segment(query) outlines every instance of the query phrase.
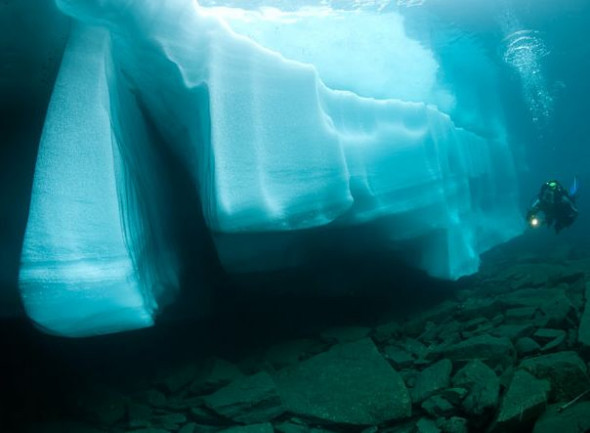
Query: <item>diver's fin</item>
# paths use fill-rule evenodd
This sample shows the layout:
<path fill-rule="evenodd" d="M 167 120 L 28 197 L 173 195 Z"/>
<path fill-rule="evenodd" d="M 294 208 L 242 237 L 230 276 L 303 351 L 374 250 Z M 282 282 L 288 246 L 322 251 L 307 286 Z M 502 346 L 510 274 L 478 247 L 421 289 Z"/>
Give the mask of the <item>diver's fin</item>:
<path fill-rule="evenodd" d="M 569 189 L 569 193 L 570 197 L 574 198 L 577 194 L 579 189 L 579 185 L 577 177 L 575 175 L 572 183 Z"/>

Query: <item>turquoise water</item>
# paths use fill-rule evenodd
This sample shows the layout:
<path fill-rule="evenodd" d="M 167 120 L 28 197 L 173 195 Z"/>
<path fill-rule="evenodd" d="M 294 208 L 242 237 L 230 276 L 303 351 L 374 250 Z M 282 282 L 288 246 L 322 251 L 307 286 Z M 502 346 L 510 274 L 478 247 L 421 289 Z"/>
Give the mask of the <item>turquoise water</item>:
<path fill-rule="evenodd" d="M 410 336 L 425 346 L 442 344 L 436 330 L 467 340 L 474 335 L 496 335 L 509 318 L 522 317 L 536 328 L 516 330 L 532 336 L 540 327 L 546 335 L 568 335 L 567 340 L 541 352 L 541 347 L 513 361 L 516 369 L 521 359 L 566 351 L 578 352 L 585 365 L 589 360 L 576 336 L 587 296 L 584 292 L 590 254 L 589 204 L 590 70 L 590 4 L 586 1 L 446 1 L 440 0 L 356 1 L 201 1 L 209 7 L 232 6 L 273 15 L 284 13 L 360 13 L 403 20 L 405 35 L 415 45 L 407 60 L 418 63 L 426 51 L 433 56 L 415 76 L 436 81 L 439 91 L 427 101 L 451 115 L 456 125 L 486 136 L 498 120 L 516 160 L 517 181 L 504 186 L 506 195 L 518 190 L 523 215 L 545 179 L 557 178 L 567 187 L 576 175 L 580 182 L 579 217 L 573 226 L 558 235 L 544 228 L 532 230 L 483 256 L 482 272 L 455 282 L 437 280 L 404 265 L 388 254 L 354 254 L 324 232 L 312 232 L 307 236 L 325 240 L 329 247 L 312 253 L 312 264 L 298 270 L 245 276 L 225 273 L 207 237 L 205 254 L 199 243 L 205 229 L 179 229 L 184 260 L 199 258 L 201 264 L 182 274 L 183 291 L 177 303 L 165 309 L 154 328 L 111 336 L 74 340 L 43 335 L 25 319 L 16 286 L 36 154 L 48 102 L 70 26 L 55 8 L 7 1 L 0 6 L 2 53 L 6 61 L 0 83 L 4 98 L 0 99 L 2 129 L 0 205 L 2 210 L 0 230 L 0 317 L 15 316 L 0 323 L 0 342 L 4 355 L 0 357 L 0 396 L 10 403 L 0 407 L 0 431 L 129 433 L 153 427 L 172 433 L 198 420 L 203 430 L 188 427 L 181 432 L 220 432 L 239 424 L 200 405 L 202 395 L 183 384 L 174 392 L 162 385 L 161 377 L 199 365 L 204 358 L 217 356 L 233 362 L 244 374 L 279 370 L 293 359 L 289 349 L 266 359 L 269 348 L 291 339 L 306 339 L 306 353 L 296 359 L 306 360 L 347 339 L 370 338 L 382 354 Z M 430 418 L 417 403 L 409 420 L 359 426 L 304 417 L 304 424 L 332 433 L 389 432 L 405 424 L 413 432 L 419 417 Z M 411 100 L 421 91 L 412 79 L 383 90 L 369 79 L 358 91 L 369 97 L 396 96 Z M 404 375 L 408 388 L 414 388 L 415 378 L 432 360 L 421 359 L 390 364 Z M 486 423 L 496 418 L 510 381 L 510 368 L 493 364 L 503 383 L 498 402 L 487 414 Z M 346 69 L 324 79 L 333 87 L 353 82 Z M 189 290 L 203 283 L 196 269 L 206 268 L 208 284 L 216 289 L 212 294 Z M 150 406 L 150 416 L 133 425 L 131 405 Z M 565 404 L 583 391 L 574 387 L 559 397 L 547 397 L 551 404 Z M 483 431 L 477 417 L 458 408 L 454 414 L 469 420 L 471 432 Z M 565 295 L 573 306 L 563 317 L 549 316 Z M 290 412 L 271 421 L 274 431 L 289 432 L 283 424 L 295 416 Z M 368 230 L 350 237 L 355 245 L 362 245 L 380 232 Z M 179 212 L 188 220 L 200 213 L 196 202 Z M 153 396 L 170 398 L 170 405 L 163 408 L 144 394 Z M 453 375 L 465 366 L 465 359 L 453 359 Z M 174 415 L 178 421 L 164 427 L 160 415 Z M 335 34 L 313 34 L 326 46 Z M 177 173 L 176 184 L 187 186 L 186 173 Z M 208 310 L 208 316 L 195 321 L 196 309 Z M 335 326 L 353 326 L 345 332 L 325 330 Z M 470 306 L 471 301 L 491 304 L 488 309 Z M 484 349 L 476 349 L 472 359 L 485 358 Z M 445 315 L 436 310 L 449 304 L 453 307 Z M 510 298 L 513 291 L 534 300 Z M 252 238 L 246 238 L 243 249 L 247 251 Z M 355 70 L 370 75 L 371 68 Z M 533 431 L 529 423 L 521 431 Z M 271 431 L 266 426 L 255 433 Z M 201 410 L 190 411 L 191 403 Z"/>

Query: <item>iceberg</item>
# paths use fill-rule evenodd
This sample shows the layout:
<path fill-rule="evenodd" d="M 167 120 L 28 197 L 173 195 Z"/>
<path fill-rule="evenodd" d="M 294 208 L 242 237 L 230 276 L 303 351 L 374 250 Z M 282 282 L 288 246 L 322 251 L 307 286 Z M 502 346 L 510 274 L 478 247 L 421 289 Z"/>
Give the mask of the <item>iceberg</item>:
<path fill-rule="evenodd" d="M 343 79 L 333 54 L 318 65 L 322 52 L 299 58 L 280 48 L 294 44 L 263 45 L 272 35 L 247 36 L 236 33 L 225 20 L 190 0 L 141 1 L 137 0 L 57 0 L 58 7 L 75 20 L 47 114 L 35 174 L 30 214 L 22 254 L 19 289 L 28 315 L 44 331 L 73 338 L 152 326 L 157 311 L 174 300 L 179 288 L 179 235 L 174 226 L 200 223 L 181 219 L 175 209 L 186 203 L 199 203 L 207 232 L 213 239 L 218 257 L 228 272 L 264 271 L 299 266 L 308 260 L 308 252 L 327 238 L 309 235 L 315 231 L 362 230 L 372 226 L 379 235 L 363 241 L 385 249 L 412 248 L 411 264 L 436 277 L 454 279 L 477 271 L 480 253 L 520 233 L 522 227 L 511 152 L 502 132 L 487 138 L 456 126 L 450 116 L 428 103 L 437 66 L 426 50 L 416 57 L 415 68 L 422 68 L 424 81 L 394 98 L 388 91 L 376 95 L 377 83 L 361 83 L 366 64 Z M 192 187 L 178 191 L 170 180 L 175 170 L 186 173 Z M 310 32 L 328 22 L 315 17 L 303 29 Z M 402 20 L 391 20 L 401 33 Z M 335 49 L 333 44 L 326 44 L 327 55 Z"/>

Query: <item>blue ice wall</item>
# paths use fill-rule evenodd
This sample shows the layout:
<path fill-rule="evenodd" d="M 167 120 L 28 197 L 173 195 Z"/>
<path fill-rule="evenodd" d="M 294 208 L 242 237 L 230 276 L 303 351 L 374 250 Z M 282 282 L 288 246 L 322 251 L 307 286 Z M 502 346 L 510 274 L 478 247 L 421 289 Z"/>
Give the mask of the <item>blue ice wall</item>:
<path fill-rule="evenodd" d="M 20 287 L 27 313 L 41 328 L 60 335 L 79 336 L 121 331 L 151 325 L 159 307 L 173 299 L 178 287 L 178 256 L 170 227 L 180 223 L 167 209 L 167 199 L 201 203 L 204 220 L 216 243 L 218 257 L 229 272 L 279 269 L 305 263 L 305 252 L 315 247 L 306 230 L 379 226 L 380 239 L 368 240 L 383 248 L 397 249 L 402 242 L 418 251 L 411 264 L 441 278 L 455 279 L 477 271 L 480 253 L 518 234 L 522 228 L 514 182 L 514 164 L 502 128 L 484 137 L 456 126 L 450 116 L 434 105 L 444 88 L 436 83 L 437 63 L 428 50 L 404 51 L 418 46 L 403 34 L 403 20 L 391 15 L 392 34 L 397 42 L 393 58 L 387 40 L 375 45 L 362 38 L 348 41 L 354 56 L 380 59 L 372 69 L 358 60 L 343 64 L 334 42 L 318 44 L 309 55 L 296 56 L 289 50 L 323 28 L 342 34 L 342 23 L 330 16 L 311 18 L 273 45 L 269 27 L 256 27 L 256 37 L 240 35 L 230 28 L 230 22 L 188 0 L 107 0 L 99 2 L 59 0 L 58 6 L 77 21 L 64 57 L 47 116 L 38 159 L 20 276 Z M 159 157 L 164 148 L 188 174 L 196 192 L 175 196 Z M 373 17 L 354 16 L 350 22 L 369 31 L 376 25 Z M 399 85 L 391 69 L 397 65 L 405 81 Z"/>

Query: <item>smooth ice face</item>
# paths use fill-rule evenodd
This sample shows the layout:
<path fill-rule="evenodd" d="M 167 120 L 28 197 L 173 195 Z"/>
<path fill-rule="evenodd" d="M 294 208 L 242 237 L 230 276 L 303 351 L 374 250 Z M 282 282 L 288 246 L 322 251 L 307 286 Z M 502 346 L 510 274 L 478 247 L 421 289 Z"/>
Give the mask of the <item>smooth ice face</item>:
<path fill-rule="evenodd" d="M 378 13 L 360 10 L 346 11 L 336 11 L 326 7 L 305 8 L 292 12 L 285 12 L 272 8 L 253 10 L 217 7 L 202 11 L 219 18 L 238 34 L 247 36 L 264 47 L 281 54 L 286 58 L 313 65 L 323 83 L 332 89 L 349 90 L 361 96 L 380 98 L 393 98 L 419 102 L 434 102 L 436 98 L 436 75 L 439 69 L 433 53 L 406 35 L 402 16 L 396 13 Z"/>
<path fill-rule="evenodd" d="M 36 168 L 30 214 L 22 256 L 20 275 L 21 292 L 28 315 L 46 331 L 62 335 L 81 336 L 94 333 L 113 332 L 126 329 L 151 325 L 154 307 L 151 295 L 143 296 L 125 240 L 115 173 L 117 151 L 111 130 L 110 107 L 105 71 L 105 53 L 109 36 L 104 29 L 84 29 L 73 30 L 54 90 L 41 142 Z"/>
<path fill-rule="evenodd" d="M 61 9 L 79 21 L 66 51 L 43 134 L 22 261 L 21 290 L 28 314 L 44 329 L 61 335 L 80 336 L 149 326 L 158 307 L 173 298 L 177 289 L 178 245 L 173 226 L 192 224 L 168 209 L 179 202 L 200 203 L 205 224 L 212 235 L 222 264 L 231 272 L 277 269 L 303 264 L 319 241 L 306 229 L 374 228 L 379 237 L 363 241 L 384 249 L 413 248 L 412 264 L 438 277 L 453 279 L 477 271 L 481 252 L 519 233 L 522 228 L 514 185 L 513 163 L 507 143 L 500 138 L 486 139 L 456 126 L 448 115 L 423 102 L 367 98 L 354 93 L 378 84 L 374 70 L 370 83 L 364 83 L 362 66 L 343 79 L 331 44 L 321 45 L 309 57 L 290 59 L 230 30 L 227 25 L 190 1 L 105 0 L 101 2 L 59 0 Z M 423 88 L 410 90 L 413 99 L 431 90 L 436 65 L 424 49 L 414 64 L 424 75 Z M 186 173 L 192 188 L 179 190 L 168 180 L 174 169 Z M 298 38 L 318 29 L 322 18 L 317 16 L 293 33 Z M 323 76 L 334 78 L 344 90 L 334 90 L 322 81 Z M 259 40 L 273 40 L 264 28 L 256 30 Z M 364 42 L 354 48 L 360 56 L 368 48 Z M 332 25 L 335 34 L 343 32 L 342 23 Z M 390 77 L 388 71 L 381 71 L 385 83 Z M 368 18 L 364 28 L 369 31 L 372 21 Z M 404 34 L 398 27 L 391 34 Z"/>

